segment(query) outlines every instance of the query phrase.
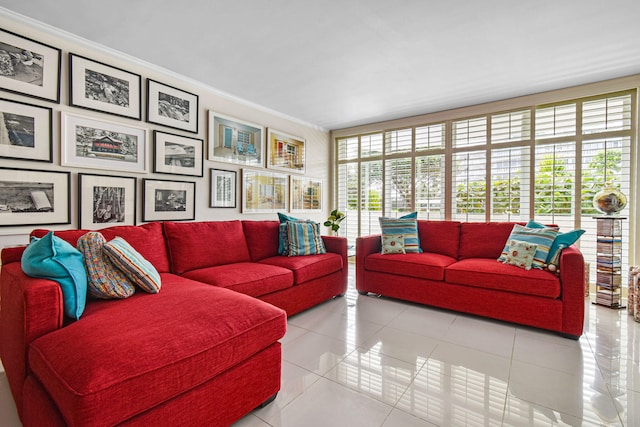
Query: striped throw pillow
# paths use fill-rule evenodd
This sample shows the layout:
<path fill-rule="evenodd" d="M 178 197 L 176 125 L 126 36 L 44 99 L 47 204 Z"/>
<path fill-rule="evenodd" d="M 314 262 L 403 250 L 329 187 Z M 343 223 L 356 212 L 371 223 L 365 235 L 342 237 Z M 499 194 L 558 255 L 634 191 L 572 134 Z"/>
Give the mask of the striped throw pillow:
<path fill-rule="evenodd" d="M 90 295 L 96 298 L 104 299 L 119 298 L 121 299 L 126 298 L 134 294 L 135 288 L 133 284 L 112 262 L 104 253 L 104 247 L 106 240 L 100 232 L 88 232 L 79 238 L 77 242 L 77 248 L 83 255 L 88 281 L 88 290 Z"/>
<path fill-rule="evenodd" d="M 161 281 L 159 273 L 152 264 L 148 261 L 139 253 L 124 239 L 120 237 L 116 237 L 104 245 L 104 252 L 109 258 L 129 279 L 143 290 L 149 293 L 158 293 L 161 287 Z"/>
<path fill-rule="evenodd" d="M 326 253 L 326 249 L 320 234 L 319 224 L 311 221 L 287 221 L 286 225 L 289 244 L 288 256 L 294 256 L 320 254 Z"/>
<path fill-rule="evenodd" d="M 396 235 L 400 235 L 404 236 L 404 249 L 406 253 L 418 253 L 422 252 L 419 239 L 417 225 L 417 218 L 390 218 L 380 217 L 379 220 L 382 232 L 382 236 Z"/>
<path fill-rule="evenodd" d="M 549 227 L 543 228 L 533 228 L 527 227 L 517 224 L 515 224 L 500 257 L 499 256 L 498 261 L 503 262 L 506 260 L 509 252 L 509 241 L 514 240 L 535 244 L 537 247 L 532 263 L 532 267 L 538 269 L 543 269 L 545 268 L 550 249 L 558 233 L 558 229 Z"/>

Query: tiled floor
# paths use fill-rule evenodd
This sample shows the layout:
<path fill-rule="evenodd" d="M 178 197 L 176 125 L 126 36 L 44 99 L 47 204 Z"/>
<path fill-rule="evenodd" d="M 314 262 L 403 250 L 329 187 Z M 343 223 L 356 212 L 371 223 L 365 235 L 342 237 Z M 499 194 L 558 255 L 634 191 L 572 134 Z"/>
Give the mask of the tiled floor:
<path fill-rule="evenodd" d="M 299 426 L 350 426 L 420 427 L 431 426 L 640 426 L 640 323 L 636 323 L 623 311 L 611 310 L 586 303 L 585 335 L 576 342 L 546 332 L 371 296 L 359 296 L 351 287 L 347 295 L 290 318 L 287 333 L 283 341 L 283 365 L 282 388 L 276 400 L 265 408 L 255 411 L 238 422 L 234 427 Z M 19 426 L 4 374 L 0 372 L 0 426 Z"/>

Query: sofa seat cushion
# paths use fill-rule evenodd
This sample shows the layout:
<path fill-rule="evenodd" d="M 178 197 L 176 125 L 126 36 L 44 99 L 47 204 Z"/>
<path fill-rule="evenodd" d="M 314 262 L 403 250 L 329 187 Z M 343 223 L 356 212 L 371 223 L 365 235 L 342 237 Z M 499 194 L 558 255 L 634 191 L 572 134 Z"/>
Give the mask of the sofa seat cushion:
<path fill-rule="evenodd" d="M 33 372 L 56 403 L 68 425 L 114 425 L 202 384 L 274 343 L 282 337 L 286 329 L 286 316 L 283 310 L 242 294 L 196 282 L 170 274 L 161 274 L 163 288 L 158 294 L 138 293 L 125 300 L 108 300 L 90 301 L 81 319 L 34 341 L 29 349 L 29 363 Z"/>
<path fill-rule="evenodd" d="M 342 270 L 343 266 L 342 258 L 338 254 L 332 253 L 310 255 L 289 257 L 290 256 L 277 256 L 264 259 L 259 262 L 262 264 L 276 266 L 288 269 L 293 273 L 294 284 L 298 285 Z"/>
<path fill-rule="evenodd" d="M 367 256 L 365 263 L 365 269 L 373 271 L 432 280 L 439 281 L 444 280 L 446 267 L 457 261 L 453 258 L 442 254 L 428 253 L 425 252 L 421 253 L 395 254 L 383 254 L 377 253 Z"/>
<path fill-rule="evenodd" d="M 184 273 L 184 277 L 201 282 L 225 288 L 254 297 L 258 297 L 273 292 L 288 288 L 292 286 L 294 281 L 293 273 L 285 268 L 257 263 L 247 263 L 237 263 L 194 270 Z"/>
<path fill-rule="evenodd" d="M 446 268 L 445 280 L 450 283 L 506 291 L 552 298 L 560 297 L 561 287 L 559 279 L 553 274 L 546 271 L 533 269 L 525 270 L 516 266 L 501 263 L 494 259 L 473 258 L 460 261 Z"/>

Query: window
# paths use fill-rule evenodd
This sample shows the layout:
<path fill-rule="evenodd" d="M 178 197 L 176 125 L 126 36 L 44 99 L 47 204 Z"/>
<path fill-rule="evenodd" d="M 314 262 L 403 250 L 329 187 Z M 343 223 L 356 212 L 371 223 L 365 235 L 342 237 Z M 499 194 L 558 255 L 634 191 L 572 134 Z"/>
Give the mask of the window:
<path fill-rule="evenodd" d="M 631 191 L 631 152 L 635 144 L 635 91 L 626 91 L 542 105 L 534 105 L 509 111 L 489 112 L 471 118 L 465 117 L 360 135 L 337 138 L 337 194 L 338 208 L 347 210 L 347 227 L 339 232 L 353 241 L 355 237 L 379 232 L 378 216 L 397 216 L 414 209 L 422 219 L 447 219 L 465 221 L 526 221 L 532 218 L 545 224 L 556 224 L 566 231 L 577 228 L 586 229 L 587 235 L 578 242 L 587 260 L 595 270 L 595 215 L 599 214 L 592 206 L 593 195 L 609 181 L 628 196 Z M 625 221 L 623 240 L 626 249 L 630 243 L 629 222 Z M 625 259 L 623 271 L 628 269 Z"/>

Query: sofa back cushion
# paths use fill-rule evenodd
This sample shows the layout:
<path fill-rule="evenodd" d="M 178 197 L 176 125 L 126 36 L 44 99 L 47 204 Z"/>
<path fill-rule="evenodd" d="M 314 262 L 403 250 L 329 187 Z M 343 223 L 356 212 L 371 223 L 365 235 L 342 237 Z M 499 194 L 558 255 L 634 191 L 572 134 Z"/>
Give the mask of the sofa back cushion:
<path fill-rule="evenodd" d="M 162 224 L 158 222 L 152 222 L 138 226 L 117 226 L 101 229 L 100 232 L 108 242 L 118 236 L 125 240 L 161 273 L 169 272 L 169 259 L 162 227 Z M 71 230 L 55 231 L 54 234 L 76 247 L 78 239 L 91 230 Z M 42 237 L 50 230 L 36 229 L 32 231 L 31 236 Z"/>
<path fill-rule="evenodd" d="M 456 221 L 440 221 L 418 220 L 418 231 L 420 238 L 420 245 L 423 252 L 441 254 L 457 259 L 460 245 L 460 233 L 461 223 Z"/>
<path fill-rule="evenodd" d="M 232 221 L 181 222 L 165 222 L 164 227 L 170 258 L 172 272 L 178 274 L 197 269 L 239 262 L 250 262 L 249 250 L 245 238 L 241 221 L 234 220 Z"/>
<path fill-rule="evenodd" d="M 514 226 L 515 222 L 491 222 L 487 223 L 479 222 L 461 222 L 459 260 L 471 258 L 493 258 L 497 259 L 501 254 L 507 240 Z"/>
<path fill-rule="evenodd" d="M 244 220 L 242 222 L 244 233 L 252 262 L 256 262 L 260 260 L 278 255 L 279 235 L 279 221 L 252 221 Z"/>

